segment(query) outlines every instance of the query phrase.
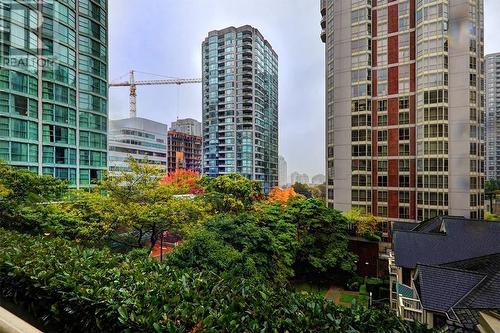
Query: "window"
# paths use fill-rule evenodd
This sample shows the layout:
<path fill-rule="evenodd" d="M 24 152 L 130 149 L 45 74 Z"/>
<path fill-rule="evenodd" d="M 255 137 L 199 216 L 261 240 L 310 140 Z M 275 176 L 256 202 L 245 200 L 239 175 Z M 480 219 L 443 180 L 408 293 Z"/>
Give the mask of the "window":
<path fill-rule="evenodd" d="M 399 218 L 404 219 L 409 219 L 409 207 L 406 207 L 402 206 L 400 207 L 399 208 Z"/>
<path fill-rule="evenodd" d="M 399 98 L 399 110 L 408 109 L 409 109 L 409 98 L 408 96 L 404 96 Z"/>
<path fill-rule="evenodd" d="M 399 171 L 402 172 L 406 172 L 410 171 L 410 162 L 411 161 L 402 159 L 400 160 L 399 161 Z"/>
<path fill-rule="evenodd" d="M 380 202 L 388 202 L 388 192 L 386 191 L 378 191 L 377 194 L 377 201 Z"/>
<path fill-rule="evenodd" d="M 379 143 L 381 141 L 387 141 L 388 135 L 388 134 L 387 130 L 379 130 L 377 134 L 378 135 L 378 139 Z"/>
<path fill-rule="evenodd" d="M 385 176 L 378 176 L 377 178 L 377 182 L 378 186 L 385 187 L 387 186 L 387 178 L 389 177 Z"/>
<path fill-rule="evenodd" d="M 378 100 L 377 103 L 377 111 L 381 112 L 386 111 L 387 111 L 387 100 Z"/>
<path fill-rule="evenodd" d="M 381 160 L 377 161 L 377 170 L 380 172 L 387 172 L 388 168 L 388 161 L 384 161 Z"/>
<path fill-rule="evenodd" d="M 399 187 L 409 187 L 409 176 L 407 175 L 400 175 L 399 178 Z"/>
<path fill-rule="evenodd" d="M 399 140 L 409 140 L 410 136 L 410 129 L 408 128 L 400 128 L 399 131 Z"/>
<path fill-rule="evenodd" d="M 407 191 L 400 191 L 399 194 L 399 202 L 402 203 L 409 203 L 410 201 L 410 193 Z"/>

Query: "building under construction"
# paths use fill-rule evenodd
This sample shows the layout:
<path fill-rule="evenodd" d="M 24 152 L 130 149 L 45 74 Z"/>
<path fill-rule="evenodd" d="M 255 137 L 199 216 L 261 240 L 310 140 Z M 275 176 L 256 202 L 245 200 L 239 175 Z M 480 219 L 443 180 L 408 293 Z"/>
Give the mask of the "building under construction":
<path fill-rule="evenodd" d="M 167 164 L 169 173 L 179 169 L 183 169 L 192 170 L 201 173 L 201 161 L 202 157 L 201 153 L 202 149 L 202 140 L 201 136 L 192 135 L 175 130 L 170 130 L 168 133 L 167 143 L 168 147 L 167 152 Z"/>

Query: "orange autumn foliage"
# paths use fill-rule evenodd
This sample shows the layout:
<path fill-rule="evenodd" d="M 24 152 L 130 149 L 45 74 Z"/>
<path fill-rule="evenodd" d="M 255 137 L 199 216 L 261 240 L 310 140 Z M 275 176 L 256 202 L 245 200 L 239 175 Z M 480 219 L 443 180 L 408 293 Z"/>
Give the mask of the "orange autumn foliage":
<path fill-rule="evenodd" d="M 298 195 L 297 194 L 293 188 L 294 187 L 291 187 L 284 189 L 277 187 L 275 187 L 270 191 L 269 196 L 269 201 L 271 202 L 275 202 L 283 204 L 286 204 L 290 198 L 296 195 Z"/>
<path fill-rule="evenodd" d="M 160 180 L 161 184 L 170 186 L 176 190 L 177 194 L 194 194 L 203 193 L 204 190 L 199 184 L 200 177 L 198 173 L 192 170 L 178 169 L 177 171 L 171 172 Z"/>

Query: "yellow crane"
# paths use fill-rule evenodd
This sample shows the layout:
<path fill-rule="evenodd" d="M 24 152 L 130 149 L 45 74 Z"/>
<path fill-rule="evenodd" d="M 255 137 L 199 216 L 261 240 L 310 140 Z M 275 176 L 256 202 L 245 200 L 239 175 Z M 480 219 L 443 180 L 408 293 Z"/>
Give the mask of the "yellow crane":
<path fill-rule="evenodd" d="M 109 83 L 109 87 L 121 87 L 126 86 L 130 87 L 129 100 L 130 105 L 129 114 L 130 117 L 136 117 L 137 111 L 136 98 L 137 96 L 136 87 L 140 85 L 169 85 L 174 84 L 179 85 L 186 84 L 201 83 L 202 79 L 198 78 L 192 79 L 186 79 L 176 78 L 157 80 L 135 80 L 134 69 L 129 72 L 129 81 Z"/>

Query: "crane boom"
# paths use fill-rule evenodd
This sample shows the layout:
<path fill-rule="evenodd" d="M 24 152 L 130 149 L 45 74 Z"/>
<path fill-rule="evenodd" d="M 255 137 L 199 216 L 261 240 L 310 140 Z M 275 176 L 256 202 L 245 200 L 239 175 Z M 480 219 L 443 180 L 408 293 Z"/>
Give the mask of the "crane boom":
<path fill-rule="evenodd" d="M 134 83 L 136 86 L 141 85 L 161 85 L 178 84 L 178 85 L 185 84 L 196 83 L 200 83 L 203 81 L 200 79 L 168 79 L 166 80 L 139 80 Z M 110 83 L 109 86 L 112 87 L 126 86 L 130 86 L 133 84 L 127 81 L 125 81 L 123 82 Z"/>
<path fill-rule="evenodd" d="M 141 85 L 168 85 L 173 84 L 180 85 L 184 84 L 201 83 L 202 79 L 197 78 L 193 79 L 174 79 L 152 80 L 141 80 L 135 81 L 134 70 L 129 71 L 129 81 L 109 83 L 109 87 L 121 87 L 126 86 L 130 87 L 129 99 L 130 107 L 130 117 L 136 117 L 136 86 Z"/>

